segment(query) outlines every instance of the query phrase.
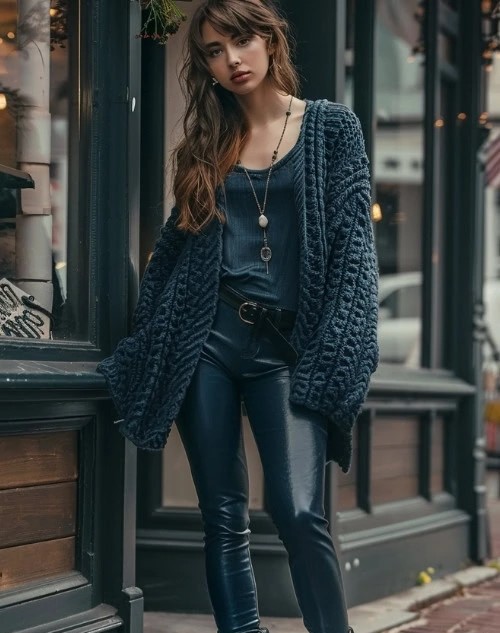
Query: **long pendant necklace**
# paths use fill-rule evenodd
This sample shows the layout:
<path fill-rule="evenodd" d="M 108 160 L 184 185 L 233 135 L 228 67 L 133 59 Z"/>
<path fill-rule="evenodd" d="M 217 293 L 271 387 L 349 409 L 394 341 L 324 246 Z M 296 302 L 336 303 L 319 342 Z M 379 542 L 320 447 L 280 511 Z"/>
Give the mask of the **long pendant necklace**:
<path fill-rule="evenodd" d="M 285 114 L 285 121 L 279 141 L 273 153 L 267 176 L 262 206 L 259 201 L 250 176 L 246 168 L 242 165 L 239 159 L 237 163 L 244 171 L 248 180 L 259 211 L 258 225 L 263 229 L 263 245 L 260 251 L 261 260 L 266 264 L 266 273 L 269 274 L 269 262 L 272 257 L 272 251 L 268 243 L 267 233 L 266 229 L 268 225 L 269 221 L 265 214 L 267 203 L 269 183 L 272 171 L 277 158 L 279 149 L 285 133 L 291 112 L 291 107 L 293 99 L 293 94 L 290 99 L 289 106 Z"/>

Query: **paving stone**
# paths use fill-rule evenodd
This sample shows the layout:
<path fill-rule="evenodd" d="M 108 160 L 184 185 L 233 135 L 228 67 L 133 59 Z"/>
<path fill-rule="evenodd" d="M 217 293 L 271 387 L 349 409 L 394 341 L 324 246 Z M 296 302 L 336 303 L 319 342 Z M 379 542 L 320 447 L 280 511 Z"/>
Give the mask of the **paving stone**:
<path fill-rule="evenodd" d="M 453 577 L 454 581 L 464 587 L 469 587 L 484 581 L 495 577 L 497 573 L 496 569 L 485 567 L 472 567 L 454 574 Z"/>
<path fill-rule="evenodd" d="M 395 610 L 370 614 L 366 612 L 358 615 L 350 613 L 349 622 L 356 633 L 382 633 L 393 627 L 418 619 L 418 614 L 405 611 Z"/>

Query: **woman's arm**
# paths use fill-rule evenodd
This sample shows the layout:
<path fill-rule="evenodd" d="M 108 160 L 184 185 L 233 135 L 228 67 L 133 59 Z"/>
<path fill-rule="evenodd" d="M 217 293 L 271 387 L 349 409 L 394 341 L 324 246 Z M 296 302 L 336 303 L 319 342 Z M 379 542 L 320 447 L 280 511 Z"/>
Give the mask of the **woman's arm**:
<path fill-rule="evenodd" d="M 160 236 L 155 244 L 154 250 L 141 281 L 138 301 L 132 319 L 132 332 L 142 329 L 149 322 L 153 315 L 157 299 L 169 278 L 175 266 L 188 235 L 177 228 L 176 223 L 179 213 L 175 206 L 170 216 L 162 228 Z"/>

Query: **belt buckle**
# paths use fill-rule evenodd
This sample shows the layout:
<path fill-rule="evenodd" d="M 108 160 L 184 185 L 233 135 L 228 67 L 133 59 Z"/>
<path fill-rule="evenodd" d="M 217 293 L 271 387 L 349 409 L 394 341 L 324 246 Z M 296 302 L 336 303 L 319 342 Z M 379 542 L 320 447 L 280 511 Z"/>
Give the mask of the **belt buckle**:
<path fill-rule="evenodd" d="M 246 306 L 250 306 L 256 308 L 258 307 L 257 303 L 249 301 L 244 301 L 239 307 L 238 312 L 240 319 L 244 322 L 248 324 L 255 325 L 255 321 L 249 320 L 244 318 L 242 314 L 242 309 Z"/>

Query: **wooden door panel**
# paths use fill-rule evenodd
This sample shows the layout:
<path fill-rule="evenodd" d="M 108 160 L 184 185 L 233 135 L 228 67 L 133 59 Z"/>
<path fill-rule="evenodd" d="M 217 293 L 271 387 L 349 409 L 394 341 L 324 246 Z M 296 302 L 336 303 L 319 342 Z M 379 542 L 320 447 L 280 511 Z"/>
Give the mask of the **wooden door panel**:
<path fill-rule="evenodd" d="M 75 534 L 76 515 L 77 485 L 76 481 L 66 483 L 46 485 L 0 491 L 0 547 L 7 547 L 44 540 L 50 540 Z"/>
<path fill-rule="evenodd" d="M 75 566 L 75 537 L 60 539 L 0 549 L 0 591 L 13 588 L 24 583 L 61 574 L 72 571 Z"/>
<path fill-rule="evenodd" d="M 380 480 L 372 482 L 372 503 L 376 505 L 411 498 L 418 496 L 418 480 L 417 476 L 406 476 Z"/>
<path fill-rule="evenodd" d="M 17 487 L 52 483 L 64 481 L 75 480 L 78 474 L 77 451 L 77 433 L 73 431 L 68 432 L 39 434 L 23 436 L 8 436 L 0 437 L 0 490 Z"/>

